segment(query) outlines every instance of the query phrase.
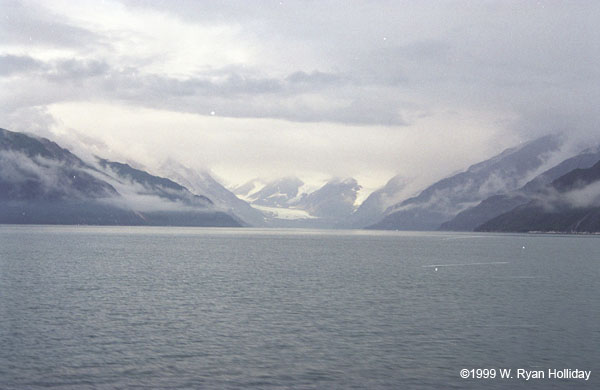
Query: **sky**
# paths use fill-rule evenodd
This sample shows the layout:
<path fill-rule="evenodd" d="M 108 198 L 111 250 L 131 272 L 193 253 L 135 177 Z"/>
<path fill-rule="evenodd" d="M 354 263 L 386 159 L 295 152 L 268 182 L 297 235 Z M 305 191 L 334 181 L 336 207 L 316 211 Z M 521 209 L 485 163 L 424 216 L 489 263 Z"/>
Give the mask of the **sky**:
<path fill-rule="evenodd" d="M 191 168 L 210 170 L 227 185 L 239 184 L 256 177 L 266 179 L 295 175 L 307 182 L 319 182 L 331 177 L 354 177 L 366 188 L 376 189 L 397 173 L 422 186 L 490 157 L 509 147 L 548 133 L 564 133 L 579 146 L 599 141 L 600 109 L 600 2 L 594 1 L 288 1 L 186 1 L 98 0 L 0 1 L 0 127 L 45 136 L 84 155 L 98 155 L 156 170 L 169 157 Z"/>

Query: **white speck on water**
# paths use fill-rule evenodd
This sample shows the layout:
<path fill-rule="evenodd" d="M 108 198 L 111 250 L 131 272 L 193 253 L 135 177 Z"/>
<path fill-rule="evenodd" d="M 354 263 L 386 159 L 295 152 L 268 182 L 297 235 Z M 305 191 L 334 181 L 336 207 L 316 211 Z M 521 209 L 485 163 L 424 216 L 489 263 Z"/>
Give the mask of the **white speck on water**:
<path fill-rule="evenodd" d="M 434 269 L 439 267 L 468 266 L 490 265 L 500 265 L 509 264 L 509 262 L 476 262 L 474 263 L 467 263 L 445 264 L 438 264 L 422 265 L 422 267 L 429 267 L 434 268 Z"/>
<path fill-rule="evenodd" d="M 437 272 L 438 271 L 438 267 L 435 267 L 434 271 Z"/>
<path fill-rule="evenodd" d="M 216 112 L 215 111 L 211 111 L 210 114 L 211 116 L 215 116 L 216 114 Z"/>

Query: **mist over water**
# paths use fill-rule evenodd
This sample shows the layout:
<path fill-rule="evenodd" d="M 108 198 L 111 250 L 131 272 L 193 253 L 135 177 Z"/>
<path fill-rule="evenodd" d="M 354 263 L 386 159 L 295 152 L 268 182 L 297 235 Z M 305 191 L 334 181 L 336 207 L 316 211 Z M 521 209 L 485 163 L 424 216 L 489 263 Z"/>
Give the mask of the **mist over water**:
<path fill-rule="evenodd" d="M 52 388 L 65 389 L 98 388 L 276 388 L 324 389 L 347 388 L 391 389 L 402 388 L 521 388 L 528 389 L 595 388 L 600 374 L 600 342 L 599 267 L 600 236 L 521 235 L 295 230 L 23 226 L 1 226 L 0 231 L 0 388 Z M 580 369 L 592 371 L 590 380 L 463 380 L 458 373 L 464 368 Z"/>

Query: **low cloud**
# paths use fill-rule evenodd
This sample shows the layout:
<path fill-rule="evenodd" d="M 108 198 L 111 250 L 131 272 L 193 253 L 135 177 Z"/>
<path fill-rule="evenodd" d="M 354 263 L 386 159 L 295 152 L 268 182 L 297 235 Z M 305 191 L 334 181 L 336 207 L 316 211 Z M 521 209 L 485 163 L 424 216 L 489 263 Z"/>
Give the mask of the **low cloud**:
<path fill-rule="evenodd" d="M 90 195 L 80 190 L 76 184 L 78 174 L 87 172 L 79 167 L 66 165 L 62 162 L 49 159 L 39 156 L 30 157 L 18 151 L 2 150 L 0 154 L 0 179 L 7 187 L 7 193 L 2 195 L 10 195 L 10 188 L 19 192 L 20 196 L 27 200 L 30 196 L 34 198 L 62 199 L 66 198 L 77 199 L 85 198 Z M 112 196 L 106 188 L 99 187 L 95 197 Z"/>
<path fill-rule="evenodd" d="M 129 209 L 141 212 L 164 211 L 206 211 L 212 209 L 212 205 L 203 199 L 197 198 L 190 192 L 183 190 L 180 191 L 158 185 L 148 186 L 136 181 L 131 178 L 122 176 L 108 166 L 104 167 L 96 163 L 96 171 L 89 172 L 99 179 L 107 182 L 117 190 L 119 196 L 102 200 L 105 202 L 124 209 Z"/>
<path fill-rule="evenodd" d="M 575 208 L 600 207 L 600 182 L 594 182 L 586 187 L 568 192 L 563 197 L 566 202 L 570 205 Z"/>
<path fill-rule="evenodd" d="M 96 201 L 127 210 L 142 212 L 165 211 L 207 211 L 212 210 L 206 202 L 187 202 L 183 200 L 187 196 L 193 201 L 192 194 L 180 192 L 166 188 L 162 189 L 165 194 L 182 197 L 182 201 L 178 199 L 173 200 L 164 198 L 157 194 L 156 190 L 126 179 L 118 178 L 117 174 L 109 170 L 103 170 L 99 166 L 94 169 L 88 166 L 76 166 L 38 156 L 31 157 L 21 152 L 10 150 L 1 150 L 0 155 L 0 183 L 5 187 L 1 196 L 18 196 L 22 200 L 30 199 L 34 201 L 39 199 L 52 200 L 81 200 L 86 199 Z M 81 189 L 78 185 L 78 176 L 86 180 L 86 186 Z M 97 179 L 100 185 L 88 182 L 93 178 Z M 111 185 L 117 192 L 109 191 Z M 19 192 L 14 194 L 10 191 Z"/>

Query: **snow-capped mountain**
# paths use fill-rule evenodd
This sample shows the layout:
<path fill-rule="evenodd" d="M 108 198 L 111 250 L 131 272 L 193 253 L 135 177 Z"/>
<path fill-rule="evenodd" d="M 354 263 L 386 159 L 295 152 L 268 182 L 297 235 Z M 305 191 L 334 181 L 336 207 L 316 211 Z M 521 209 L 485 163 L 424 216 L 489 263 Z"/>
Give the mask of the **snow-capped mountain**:
<path fill-rule="evenodd" d="M 409 186 L 411 180 L 399 175 L 393 177 L 387 182 L 385 186 L 372 192 L 359 206 L 350 216 L 341 221 L 338 227 L 349 228 L 361 228 L 375 223 L 382 218 L 385 210 L 389 207 L 405 199 L 411 195 Z"/>
<path fill-rule="evenodd" d="M 261 211 L 265 217 L 267 226 L 286 227 L 323 227 L 332 228 L 351 215 L 355 208 L 356 199 L 361 187 L 354 178 L 333 178 L 319 186 L 305 184 L 301 179 L 294 176 L 289 176 L 266 182 L 259 179 L 254 179 L 241 185 L 231 188 L 234 192 L 247 201 L 255 208 Z"/>
<path fill-rule="evenodd" d="M 250 193 L 245 197 L 253 204 L 261 206 L 288 208 L 296 200 L 299 195 L 299 190 L 304 184 L 304 182 L 296 177 L 292 176 L 278 179 L 267 183 L 258 190 Z"/>
<path fill-rule="evenodd" d="M 259 178 L 254 178 L 242 184 L 238 185 L 233 185 L 229 187 L 229 190 L 241 199 L 247 199 L 249 195 L 254 193 L 263 188 L 267 183 Z"/>
<path fill-rule="evenodd" d="M 354 178 L 334 178 L 329 181 L 319 189 L 303 196 L 292 205 L 296 208 L 299 208 L 306 211 L 310 214 L 317 217 L 338 220 L 346 218 L 354 212 L 355 206 L 354 207 L 358 192 L 362 188 Z"/>

